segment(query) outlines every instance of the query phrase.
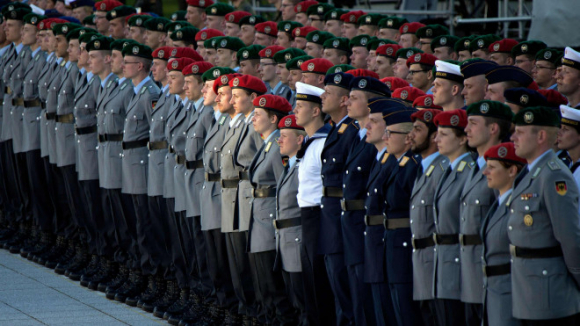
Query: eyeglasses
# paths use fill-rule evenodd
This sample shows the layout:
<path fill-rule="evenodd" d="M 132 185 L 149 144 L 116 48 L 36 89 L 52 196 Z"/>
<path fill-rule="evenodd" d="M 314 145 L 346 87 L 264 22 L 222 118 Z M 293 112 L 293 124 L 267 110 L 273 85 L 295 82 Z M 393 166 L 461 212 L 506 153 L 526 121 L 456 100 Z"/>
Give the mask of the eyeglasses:
<path fill-rule="evenodd" d="M 544 69 L 555 70 L 556 68 L 547 67 L 536 65 L 533 67 L 537 70 Z"/>
<path fill-rule="evenodd" d="M 428 70 L 409 70 L 408 74 L 412 76 L 417 73 L 430 71 Z"/>
<path fill-rule="evenodd" d="M 410 133 L 408 132 L 394 131 L 386 129 L 385 128 L 385 133 L 387 138 L 389 138 L 394 134 L 406 135 Z"/>

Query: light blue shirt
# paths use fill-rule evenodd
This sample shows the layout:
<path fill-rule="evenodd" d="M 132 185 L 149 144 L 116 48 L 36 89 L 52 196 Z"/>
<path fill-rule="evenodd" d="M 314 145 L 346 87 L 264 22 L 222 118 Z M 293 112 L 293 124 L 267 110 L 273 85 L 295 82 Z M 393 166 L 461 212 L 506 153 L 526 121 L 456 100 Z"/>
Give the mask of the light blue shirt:
<path fill-rule="evenodd" d="M 425 93 L 428 95 L 433 95 L 433 91 L 432 93 L 433 87 L 432 87 Z"/>
<path fill-rule="evenodd" d="M 440 154 L 439 152 L 435 152 L 426 157 L 427 158 L 422 159 L 421 163 L 423 170 L 423 171 L 427 171 L 428 168 L 431 164 Z"/>
<path fill-rule="evenodd" d="M 94 75 L 92 72 L 88 72 L 86 78 L 87 78 L 87 82 L 90 82 Z"/>
<path fill-rule="evenodd" d="M 553 150 L 551 149 L 548 150 L 535 159 L 535 160 L 528 164 L 528 171 L 532 171 L 535 167 L 535 166 L 539 160 L 540 160 L 550 152 Z"/>
<path fill-rule="evenodd" d="M 21 54 L 20 53 L 22 50 L 24 45 L 21 43 L 17 45 L 15 45 L 15 49 L 17 53 L 17 54 Z"/>
<path fill-rule="evenodd" d="M 240 68 L 240 67 L 239 66 L 232 69 L 235 70 L 233 71 L 238 72 Z"/>
<path fill-rule="evenodd" d="M 361 128 L 358 133 L 359 135 L 360 140 L 362 140 L 366 135 L 367 129 L 365 128 Z"/>
<path fill-rule="evenodd" d="M 108 81 L 112 78 L 114 78 L 114 74 L 112 72 L 104 79 L 106 80 L 101 81 L 101 85 L 103 89 L 104 88 L 107 82 Z"/>
<path fill-rule="evenodd" d="M 460 156 L 456 159 L 450 164 L 451 169 L 454 170 L 462 159 L 466 157 L 471 154 L 468 152 Z"/>
<path fill-rule="evenodd" d="M 202 97 L 201 96 L 198 100 L 193 103 L 194 110 L 197 111 L 202 107 L 204 98 Z"/>
<path fill-rule="evenodd" d="M 236 124 L 237 120 L 241 119 L 244 116 L 240 113 L 239 113 L 234 116 L 229 123 L 229 127 L 231 128 Z"/>
<path fill-rule="evenodd" d="M 345 115 L 336 125 L 336 127 L 339 127 L 342 123 L 343 122 L 348 118 L 348 115 Z"/>
<path fill-rule="evenodd" d="M 73 62 L 70 61 L 66 62 L 65 67 L 68 71 L 69 66 L 70 67 L 72 63 Z"/>
<path fill-rule="evenodd" d="M 504 193 L 504 194 L 500 196 L 498 200 L 499 200 L 498 204 L 501 205 L 505 202 L 505 201 L 511 194 L 513 190 L 513 188 L 510 188 L 509 190 Z"/>
<path fill-rule="evenodd" d="M 478 156 L 477 163 L 480 169 L 483 169 L 484 165 L 485 167 L 486 162 L 485 158 L 482 156 L 480 156 L 479 158 Z"/>
<path fill-rule="evenodd" d="M 122 84 L 126 79 L 126 77 L 123 77 L 118 80 L 118 85 Z"/>
<path fill-rule="evenodd" d="M 270 134 L 265 140 L 264 138 L 264 144 L 267 144 L 274 135 L 278 133 L 275 131 L 271 133 Z"/>
<path fill-rule="evenodd" d="M 272 90 L 272 94 L 275 94 L 279 89 L 282 85 L 282 83 L 280 80 Z M 269 85 L 269 84 L 270 83 L 266 84 Z"/>
<path fill-rule="evenodd" d="M 291 168 L 295 166 L 297 158 L 295 157 L 297 156 L 292 156 L 294 157 L 289 158 L 288 164 L 289 168 Z"/>
<path fill-rule="evenodd" d="M 57 58 L 56 62 L 59 66 L 61 63 L 64 59 L 65 58 L 60 57 L 58 58 Z"/>
<path fill-rule="evenodd" d="M 5 54 L 9 47 L 9 45 L 7 46 L 5 46 L 0 49 L 0 56 L 3 56 Z M 48 57 L 47 60 L 48 62 Z"/>
<path fill-rule="evenodd" d="M 386 151 L 388 149 L 385 147 L 379 151 L 376 156 L 376 159 L 378 162 Z"/>
<path fill-rule="evenodd" d="M 81 74 L 81 75 L 85 73 L 86 72 L 86 68 L 82 67 L 84 68 L 82 68 L 79 70 L 79 74 Z"/>
<path fill-rule="evenodd" d="M 165 93 L 166 91 L 169 87 L 169 85 L 167 84 L 161 88 L 161 93 Z M 166 97 L 170 95 L 169 91 L 168 93 L 165 94 Z"/>
<path fill-rule="evenodd" d="M 216 110 L 215 112 L 214 110 L 214 117 L 216 121 L 219 121 L 219 119 L 221 116 L 221 112 L 218 111 L 220 110 Z"/>
<path fill-rule="evenodd" d="M 31 53 L 32 58 L 34 58 L 36 55 L 41 49 L 40 47 L 36 47 L 38 48 Z"/>
<path fill-rule="evenodd" d="M 50 52 L 52 53 L 49 53 L 46 59 L 46 62 L 49 62 L 52 58 L 53 56 L 54 58 L 54 52 Z M 0 51 L 4 50 L 6 48 L 4 48 L 1 50 Z"/>
<path fill-rule="evenodd" d="M 547 88 L 548 90 L 552 89 L 557 90 L 557 83 L 556 83 L 551 86 Z"/>
<path fill-rule="evenodd" d="M 143 86 L 146 83 L 150 80 L 150 77 L 148 76 L 144 78 L 139 84 L 134 87 L 134 93 L 137 94 L 138 94 L 139 91 Z"/>

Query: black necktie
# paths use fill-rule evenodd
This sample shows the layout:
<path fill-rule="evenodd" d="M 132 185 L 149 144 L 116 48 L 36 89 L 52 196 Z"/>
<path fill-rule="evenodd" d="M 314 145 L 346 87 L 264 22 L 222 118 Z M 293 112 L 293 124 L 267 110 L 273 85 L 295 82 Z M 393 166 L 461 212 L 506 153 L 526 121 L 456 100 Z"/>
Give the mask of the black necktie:
<path fill-rule="evenodd" d="M 417 171 L 417 175 L 416 179 L 418 179 L 422 176 L 424 171 L 423 170 L 423 166 L 424 165 L 420 164 L 419 163 Z"/>
<path fill-rule="evenodd" d="M 515 189 L 517 186 L 521 181 L 528 173 L 529 172 L 527 163 L 522 170 L 518 175 L 514 181 L 514 185 L 513 188 Z"/>
<path fill-rule="evenodd" d="M 571 171 L 573 174 L 578 167 L 579 165 L 580 167 L 580 162 L 577 162 L 573 164 L 571 168 Z"/>
<path fill-rule="evenodd" d="M 441 179 L 440 184 L 442 185 L 449 176 L 451 174 L 452 170 L 451 166 L 448 166 L 448 167 L 445 172 Z"/>

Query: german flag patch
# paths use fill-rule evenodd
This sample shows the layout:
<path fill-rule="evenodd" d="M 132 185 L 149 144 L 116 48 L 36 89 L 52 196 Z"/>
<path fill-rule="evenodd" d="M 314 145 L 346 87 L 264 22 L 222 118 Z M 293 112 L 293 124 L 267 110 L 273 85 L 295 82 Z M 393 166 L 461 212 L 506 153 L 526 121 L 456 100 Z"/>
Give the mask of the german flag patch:
<path fill-rule="evenodd" d="M 567 185 L 565 181 L 556 181 L 555 184 L 556 189 L 557 193 L 561 196 L 565 196 L 567 192 Z"/>

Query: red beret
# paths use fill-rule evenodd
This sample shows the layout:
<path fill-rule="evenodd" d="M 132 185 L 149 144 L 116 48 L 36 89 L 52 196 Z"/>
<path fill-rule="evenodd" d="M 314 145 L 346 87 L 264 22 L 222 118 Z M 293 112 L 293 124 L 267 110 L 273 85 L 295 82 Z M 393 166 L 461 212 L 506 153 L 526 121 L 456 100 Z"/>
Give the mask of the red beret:
<path fill-rule="evenodd" d="M 358 20 L 358 18 L 367 14 L 363 11 L 359 11 L 361 10 L 357 11 L 351 11 L 340 16 L 340 20 L 344 22 L 345 23 L 349 23 L 356 24 Z"/>
<path fill-rule="evenodd" d="M 215 3 L 211 0 L 186 0 L 188 6 L 190 6 L 202 8 L 206 8 L 214 4 Z"/>
<path fill-rule="evenodd" d="M 411 116 L 411 119 L 414 123 L 417 119 L 427 124 L 434 124 L 434 118 L 439 114 L 443 112 L 441 110 L 431 109 L 425 109 L 414 112 Z"/>
<path fill-rule="evenodd" d="M 426 95 L 420 96 L 416 98 L 413 102 L 413 107 L 417 108 L 418 110 L 419 108 L 426 109 L 431 109 L 442 110 L 444 109 L 440 106 L 434 105 L 433 102 L 433 95 L 429 94 Z"/>
<path fill-rule="evenodd" d="M 182 58 L 177 58 L 168 63 L 166 67 L 168 71 L 177 71 L 182 72 L 183 70 L 186 66 L 195 62 L 194 60 L 186 57 Z"/>
<path fill-rule="evenodd" d="M 510 142 L 506 142 L 493 146 L 487 150 L 484 154 L 485 160 L 497 160 L 524 165 L 528 162 L 526 160 L 516 155 L 515 151 L 514 144 Z"/>
<path fill-rule="evenodd" d="M 513 39 L 501 39 L 503 40 L 496 41 L 490 44 L 488 48 L 489 52 L 491 53 L 495 52 L 504 53 L 511 53 L 512 48 L 519 44 L 519 42 Z"/>
<path fill-rule="evenodd" d="M 182 72 L 185 76 L 192 75 L 201 75 L 214 66 L 211 63 L 203 61 L 198 61 L 190 64 L 185 67 Z"/>
<path fill-rule="evenodd" d="M 152 54 L 153 59 L 158 59 L 168 61 L 171 55 L 171 53 L 174 48 L 175 47 L 164 46 L 162 47 L 160 47 L 154 50 Z"/>
<path fill-rule="evenodd" d="M 225 15 L 225 18 L 226 22 L 238 24 L 241 18 L 252 15 L 251 13 L 244 11 L 235 11 Z"/>
<path fill-rule="evenodd" d="M 278 30 L 277 29 L 277 25 L 275 22 L 271 21 L 267 21 L 255 25 L 255 28 L 256 32 L 262 33 L 273 37 L 277 37 Z"/>
<path fill-rule="evenodd" d="M 250 92 L 250 93 L 254 92 L 260 95 L 267 93 L 267 89 L 263 81 L 255 76 L 249 75 L 242 75 L 234 78 L 229 81 L 229 86 L 233 89 L 238 89 L 238 88 L 246 90 Z"/>
<path fill-rule="evenodd" d="M 455 128 L 463 130 L 467 125 L 467 114 L 465 110 L 459 109 L 454 109 L 456 110 L 446 111 L 440 112 L 435 118 L 434 122 L 436 126 L 441 127 L 448 127 Z"/>
<path fill-rule="evenodd" d="M 540 90 L 540 89 L 537 83 L 535 82 L 537 81 L 533 81 L 526 87 L 529 89 L 537 91 Z"/>
<path fill-rule="evenodd" d="M 289 115 L 283 118 L 282 118 L 278 124 L 278 128 L 281 129 L 289 129 L 304 130 L 304 128 L 298 125 L 297 124 L 295 115 Z"/>
<path fill-rule="evenodd" d="M 68 21 L 62 19 L 56 18 L 48 18 L 43 20 L 37 25 L 38 30 L 47 30 L 52 29 L 52 27 L 56 24 L 68 23 Z"/>
<path fill-rule="evenodd" d="M 173 49 L 171 53 L 171 57 L 180 58 L 185 57 L 190 58 L 194 61 L 203 61 L 203 57 L 193 49 L 188 47 L 177 47 Z"/>
<path fill-rule="evenodd" d="M 396 52 L 403 47 L 397 44 L 386 44 L 378 47 L 376 51 L 376 55 L 379 56 L 383 56 L 391 58 L 396 60 L 397 59 Z"/>
<path fill-rule="evenodd" d="M 308 8 L 313 5 L 319 4 L 318 3 L 318 1 L 309 0 L 307 1 L 303 1 L 299 3 L 294 7 L 294 11 L 297 13 L 304 12 L 302 13 L 306 13 Z"/>
<path fill-rule="evenodd" d="M 292 107 L 288 101 L 283 97 L 275 95 L 268 94 L 262 95 L 255 98 L 253 102 L 254 107 L 260 108 L 268 110 L 275 111 L 286 114 L 292 111 Z"/>
<path fill-rule="evenodd" d="M 379 79 L 379 75 L 376 73 L 372 71 L 366 69 L 362 69 L 358 68 L 360 69 L 354 69 L 344 72 L 352 75 L 355 77 L 371 77 L 377 79 Z"/>
<path fill-rule="evenodd" d="M 216 79 L 213 85 L 213 90 L 216 95 L 217 93 L 217 92 L 220 87 L 227 86 L 229 87 L 229 83 L 232 79 L 242 75 L 238 73 L 234 73 L 234 74 L 221 75 L 220 77 Z"/>
<path fill-rule="evenodd" d="M 110 11 L 115 8 L 124 5 L 121 2 L 113 0 L 106 0 L 95 3 L 94 8 L 98 11 L 106 11 L 106 12 Z"/>
<path fill-rule="evenodd" d="M 409 86 L 411 85 L 405 80 L 397 77 L 386 77 L 382 79 L 379 80 L 384 83 L 393 91 L 399 88 Z"/>
<path fill-rule="evenodd" d="M 317 28 L 310 26 L 305 26 L 303 27 L 299 27 L 295 28 L 292 32 L 292 35 L 294 38 L 299 37 L 306 38 L 306 37 L 310 32 L 318 30 Z"/>
<path fill-rule="evenodd" d="M 260 58 L 273 58 L 273 57 L 276 53 L 280 51 L 285 50 L 285 48 L 281 46 L 277 45 L 271 45 L 261 50 L 259 53 Z"/>
<path fill-rule="evenodd" d="M 393 91 L 391 96 L 394 98 L 398 98 L 407 102 L 412 103 L 419 97 L 425 95 L 425 92 L 417 88 L 409 86 L 405 86 L 407 87 L 402 87 L 397 89 Z"/>
<path fill-rule="evenodd" d="M 330 68 L 334 66 L 334 64 L 330 61 L 326 59 L 320 58 L 314 58 L 316 59 L 311 59 L 304 62 L 300 65 L 300 69 L 301 69 L 303 73 L 314 73 L 321 74 L 325 75 Z"/>
<path fill-rule="evenodd" d="M 420 29 L 421 27 L 425 27 L 426 25 L 416 22 L 412 22 L 410 23 L 406 23 L 402 25 L 399 29 L 400 34 L 415 34 L 419 28 Z"/>
<path fill-rule="evenodd" d="M 224 36 L 226 35 L 222 32 L 218 30 L 214 29 L 205 29 L 198 32 L 195 37 L 195 41 L 204 41 L 208 39 L 210 39 L 214 37 Z"/>
<path fill-rule="evenodd" d="M 408 68 L 412 64 L 423 64 L 431 66 L 435 66 L 435 61 L 438 60 L 434 55 L 425 53 L 418 53 L 413 56 L 411 56 L 407 59 L 406 64 Z"/>
<path fill-rule="evenodd" d="M 545 96 L 548 102 L 549 106 L 554 107 L 558 107 L 561 105 L 567 105 L 568 101 L 566 97 L 565 97 L 559 92 L 553 89 L 541 89 L 537 91 L 544 96 Z"/>

